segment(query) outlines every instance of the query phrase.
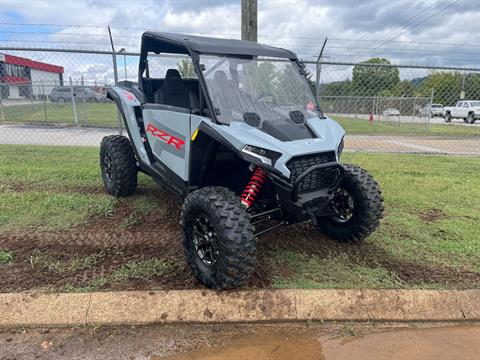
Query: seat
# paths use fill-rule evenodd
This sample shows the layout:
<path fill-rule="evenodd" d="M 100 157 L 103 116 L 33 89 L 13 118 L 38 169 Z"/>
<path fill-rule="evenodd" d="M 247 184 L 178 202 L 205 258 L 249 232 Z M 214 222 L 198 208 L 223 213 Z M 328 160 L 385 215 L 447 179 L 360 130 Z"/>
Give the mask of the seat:
<path fill-rule="evenodd" d="M 195 109 L 198 107 L 195 95 L 188 90 L 183 83 L 179 72 L 175 69 L 168 69 L 165 78 L 163 86 L 155 92 L 154 97 L 155 103 L 173 106 L 182 108 Z"/>

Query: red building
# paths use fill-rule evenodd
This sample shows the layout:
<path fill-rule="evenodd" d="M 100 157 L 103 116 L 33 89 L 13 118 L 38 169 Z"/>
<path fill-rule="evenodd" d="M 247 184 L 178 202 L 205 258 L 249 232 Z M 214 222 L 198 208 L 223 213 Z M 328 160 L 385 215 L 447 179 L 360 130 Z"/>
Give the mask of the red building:
<path fill-rule="evenodd" d="M 8 99 L 38 97 L 42 95 L 48 95 L 54 86 L 63 85 L 63 78 L 64 68 L 59 66 L 16 56 L 5 54 L 0 54 L 0 98 Z"/>

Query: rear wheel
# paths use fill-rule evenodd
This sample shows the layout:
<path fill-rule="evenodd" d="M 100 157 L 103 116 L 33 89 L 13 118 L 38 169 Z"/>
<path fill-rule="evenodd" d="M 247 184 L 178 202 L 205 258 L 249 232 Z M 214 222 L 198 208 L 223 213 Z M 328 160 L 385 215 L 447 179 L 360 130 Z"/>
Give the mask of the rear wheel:
<path fill-rule="evenodd" d="M 467 122 L 471 124 L 474 124 L 476 120 L 473 113 L 470 113 L 467 118 Z"/>
<path fill-rule="evenodd" d="M 322 217 L 318 218 L 318 229 L 323 233 L 335 239 L 340 242 L 359 242 L 366 238 L 376 230 L 383 215 L 383 198 L 378 184 L 366 171 L 355 165 L 344 165 L 345 169 L 344 177 L 329 206 L 335 215 L 328 217 Z"/>
<path fill-rule="evenodd" d="M 249 216 L 239 199 L 232 191 L 222 187 L 206 187 L 188 194 L 182 207 L 181 221 L 183 236 L 183 243 L 188 263 L 195 277 L 207 287 L 215 289 L 227 289 L 234 288 L 242 284 L 250 275 L 254 269 L 255 264 L 256 244 L 253 227 L 250 222 Z"/>
<path fill-rule="evenodd" d="M 131 195 L 135 192 L 137 185 L 137 167 L 133 149 L 128 138 L 120 135 L 111 135 L 103 138 L 100 147 L 100 167 L 105 189 L 110 194 L 116 196 L 126 196 Z"/>

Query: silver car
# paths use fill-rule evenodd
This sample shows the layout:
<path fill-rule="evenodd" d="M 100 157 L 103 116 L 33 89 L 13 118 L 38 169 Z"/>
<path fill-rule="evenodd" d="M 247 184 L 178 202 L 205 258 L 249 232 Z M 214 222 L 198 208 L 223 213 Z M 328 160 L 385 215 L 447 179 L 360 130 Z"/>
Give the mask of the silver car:
<path fill-rule="evenodd" d="M 77 87 L 77 86 L 73 88 L 74 94 L 76 101 L 97 102 L 106 102 L 107 100 L 105 95 L 97 92 L 87 87 Z M 72 100 L 71 88 L 67 86 L 57 86 L 52 89 L 50 96 L 50 100 L 53 102 L 57 102 L 61 103 L 64 102 L 68 102 Z"/>
<path fill-rule="evenodd" d="M 418 109 L 417 114 L 420 117 L 426 117 L 431 116 L 429 117 L 434 117 L 438 116 L 439 117 L 443 117 L 444 115 L 444 109 L 442 104 L 432 104 L 431 106 L 427 105 L 422 108 Z"/>

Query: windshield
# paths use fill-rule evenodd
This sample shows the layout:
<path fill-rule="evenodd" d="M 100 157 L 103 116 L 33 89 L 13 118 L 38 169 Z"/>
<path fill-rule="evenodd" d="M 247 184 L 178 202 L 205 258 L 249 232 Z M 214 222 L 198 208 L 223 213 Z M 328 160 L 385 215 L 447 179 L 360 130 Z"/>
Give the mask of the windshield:
<path fill-rule="evenodd" d="M 471 101 L 470 104 L 471 107 L 480 107 L 480 101 Z"/>
<path fill-rule="evenodd" d="M 432 108 L 440 108 L 443 106 L 440 104 L 432 104 Z"/>
<path fill-rule="evenodd" d="M 229 123 L 233 121 L 243 121 L 247 117 L 254 117 L 260 120 L 260 124 L 266 121 L 273 122 L 280 121 L 284 122 L 293 116 L 298 119 L 298 112 L 302 113 L 305 119 L 318 115 L 323 116 L 318 108 L 312 91 L 305 77 L 301 74 L 298 65 L 291 61 L 276 61 L 272 59 L 248 59 L 214 56 L 201 56 L 200 61 L 204 70 L 204 75 L 209 93 L 219 121 L 223 123 Z"/>

